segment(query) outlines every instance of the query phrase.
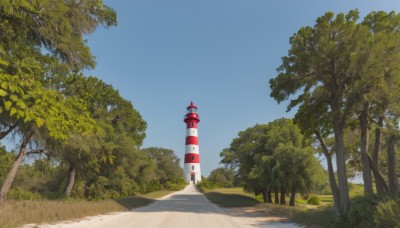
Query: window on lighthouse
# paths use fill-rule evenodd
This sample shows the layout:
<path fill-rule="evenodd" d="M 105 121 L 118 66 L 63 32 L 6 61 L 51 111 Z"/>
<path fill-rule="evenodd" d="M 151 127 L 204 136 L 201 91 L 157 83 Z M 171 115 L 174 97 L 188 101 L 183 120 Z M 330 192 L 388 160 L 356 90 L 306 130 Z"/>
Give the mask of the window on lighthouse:
<path fill-rule="evenodd" d="M 194 156 L 192 156 L 192 162 L 194 160 Z"/>
<path fill-rule="evenodd" d="M 192 170 L 194 170 L 194 166 L 192 166 Z"/>

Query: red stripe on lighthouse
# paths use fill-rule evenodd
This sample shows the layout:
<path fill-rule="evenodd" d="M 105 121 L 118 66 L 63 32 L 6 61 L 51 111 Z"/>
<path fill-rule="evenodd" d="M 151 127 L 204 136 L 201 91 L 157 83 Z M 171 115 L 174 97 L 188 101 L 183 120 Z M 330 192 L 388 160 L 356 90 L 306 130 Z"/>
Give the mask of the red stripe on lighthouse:
<path fill-rule="evenodd" d="M 186 145 L 192 144 L 194 145 L 198 145 L 198 138 L 195 136 L 187 136 L 186 139 Z"/>
<path fill-rule="evenodd" d="M 185 158 L 184 163 L 200 163 L 199 154 L 190 153 L 186 153 L 188 154 L 185 154 Z"/>

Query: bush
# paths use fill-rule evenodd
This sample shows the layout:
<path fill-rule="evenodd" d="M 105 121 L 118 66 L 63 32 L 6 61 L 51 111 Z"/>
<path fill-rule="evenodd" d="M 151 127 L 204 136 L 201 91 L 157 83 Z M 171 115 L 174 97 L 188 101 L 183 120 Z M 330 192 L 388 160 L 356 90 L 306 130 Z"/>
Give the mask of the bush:
<path fill-rule="evenodd" d="M 37 193 L 28 191 L 18 187 L 16 188 L 10 189 L 10 190 L 7 195 L 8 200 L 9 199 L 20 200 L 39 200 L 43 199 L 43 196 Z"/>
<path fill-rule="evenodd" d="M 307 204 L 312 205 L 320 205 L 320 198 L 318 196 L 314 195 L 313 195 L 308 199 Z"/>
<path fill-rule="evenodd" d="M 202 178 L 202 181 L 197 183 L 197 187 L 198 187 L 200 191 L 204 193 L 207 188 L 209 190 L 214 189 L 218 187 L 213 183 L 209 181 L 205 178 Z"/>
<path fill-rule="evenodd" d="M 373 217 L 375 213 L 376 207 L 381 200 L 375 195 L 369 195 L 367 196 L 362 196 L 354 197 L 351 201 L 350 207 L 347 215 L 342 217 L 339 222 L 338 227 L 361 227 L 365 228 L 374 226 L 374 217 Z"/>
<path fill-rule="evenodd" d="M 374 219 L 376 227 L 383 227 L 381 228 L 390 227 L 400 227 L 400 204 L 399 206 L 400 200 L 398 199 L 396 200 L 390 200 L 386 202 L 379 203 L 377 207 L 376 208 L 376 212 L 374 216 Z"/>
<path fill-rule="evenodd" d="M 177 184 L 170 181 L 168 181 L 164 184 L 164 188 L 168 190 L 175 191 L 176 191 L 180 190 L 178 185 Z"/>

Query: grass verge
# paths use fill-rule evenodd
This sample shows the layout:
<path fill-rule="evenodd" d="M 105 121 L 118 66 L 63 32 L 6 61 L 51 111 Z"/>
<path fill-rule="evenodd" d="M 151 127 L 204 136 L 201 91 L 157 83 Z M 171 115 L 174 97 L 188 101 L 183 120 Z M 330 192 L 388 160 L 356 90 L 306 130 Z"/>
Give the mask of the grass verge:
<path fill-rule="evenodd" d="M 222 207 L 249 207 L 254 206 L 260 203 L 257 199 L 254 198 L 254 196 L 248 193 L 243 192 L 243 190 L 237 190 L 240 188 L 222 188 L 220 189 L 208 190 L 204 192 L 204 195 L 212 202 Z"/>
<path fill-rule="evenodd" d="M 284 217 L 286 217 L 292 221 L 299 224 L 306 225 L 309 227 L 333 227 L 336 223 L 334 213 L 334 209 L 330 206 L 326 206 L 320 207 L 313 209 L 308 208 L 304 206 L 298 206 L 294 207 L 278 205 L 270 204 L 264 204 L 257 206 L 265 210 L 265 212 Z"/>
<path fill-rule="evenodd" d="M 285 217 L 296 223 L 306 225 L 310 227 L 333 227 L 336 222 L 334 214 L 334 210 L 330 205 L 317 207 L 312 209 L 308 208 L 304 205 L 298 205 L 295 207 L 261 203 L 262 199 L 253 197 L 255 196 L 250 193 L 244 192 L 242 188 L 219 188 L 221 189 L 205 190 L 204 191 L 205 196 L 212 202 L 222 207 L 251 207 L 253 206 L 266 212 L 266 214 L 271 214 L 278 216 Z M 323 201 L 327 204 L 331 203 L 332 199 L 332 196 L 327 195 L 322 197 L 321 201 Z"/>
<path fill-rule="evenodd" d="M 117 212 L 126 211 L 135 208 L 145 206 L 153 202 L 155 198 L 159 198 L 172 192 L 173 191 L 159 191 L 140 196 L 135 196 L 99 201 L 72 200 L 52 201 L 54 200 L 26 201 L 7 201 L 4 205 L 0 206 L 0 228 L 6 228 L 17 227 L 26 224 L 32 224 L 51 223 L 59 221 L 74 219 L 79 219 L 84 217 L 113 212 Z"/>

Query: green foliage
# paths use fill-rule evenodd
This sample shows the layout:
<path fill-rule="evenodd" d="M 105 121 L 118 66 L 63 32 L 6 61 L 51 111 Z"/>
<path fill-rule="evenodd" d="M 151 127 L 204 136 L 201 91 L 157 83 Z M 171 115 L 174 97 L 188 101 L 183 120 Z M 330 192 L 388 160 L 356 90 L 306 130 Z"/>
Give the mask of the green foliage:
<path fill-rule="evenodd" d="M 360 169 L 364 166 L 364 172 L 366 191 L 372 191 L 369 165 L 366 153 L 366 140 L 362 140 L 362 145 L 356 145 L 356 149 L 361 148 L 362 159 L 358 159 L 358 152 L 351 154 L 352 150 L 344 145 L 346 128 L 352 128 L 360 122 L 360 116 L 364 116 L 363 126 L 369 125 L 368 121 L 373 119 L 376 124 L 378 117 L 387 120 L 386 129 L 394 128 L 394 135 L 398 135 L 399 105 L 398 96 L 399 79 L 400 56 L 399 52 L 393 50 L 399 50 L 400 34 L 398 30 L 400 14 L 393 12 L 371 12 L 365 17 L 363 22 L 358 22 L 359 16 L 358 10 L 351 10 L 347 14 L 327 12 L 316 20 L 315 25 L 301 28 L 290 39 L 290 49 L 287 56 L 284 56 L 276 78 L 270 80 L 271 96 L 279 102 L 290 100 L 288 110 L 298 107 L 294 120 L 306 135 L 320 135 L 323 139 L 334 134 L 334 144 L 329 146 L 330 153 L 324 148 L 325 157 L 332 157 L 332 153 L 336 153 L 337 176 L 338 184 L 332 184 L 332 191 L 335 197 L 335 207 L 338 215 L 344 215 L 349 207 L 349 192 L 347 184 L 346 162 L 350 160 L 352 168 Z M 393 164 L 388 178 L 393 184 L 397 182 Z M 364 127 L 364 133 L 368 134 L 368 128 Z M 353 156 L 352 161 L 348 156 Z"/>
<path fill-rule="evenodd" d="M 13 188 L 8 192 L 7 197 L 8 199 L 19 200 L 39 200 L 43 199 L 43 196 L 40 194 L 22 189 L 23 188 Z"/>
<path fill-rule="evenodd" d="M 374 214 L 374 218 L 375 226 L 384 228 L 389 227 L 400 227 L 400 200 L 398 199 L 392 199 L 385 202 L 382 202 L 377 205 L 376 209 L 376 213 Z"/>
<path fill-rule="evenodd" d="M 5 146 L 1 146 L 0 144 L 0 186 L 1 186 L 9 169 L 11 166 L 15 158 L 15 156 L 13 153 L 7 152 Z"/>
<path fill-rule="evenodd" d="M 388 199 L 387 196 L 381 197 L 374 195 L 367 196 L 359 196 L 352 198 L 351 205 L 349 209 L 348 213 L 339 220 L 338 226 L 343 227 L 374 227 L 374 216 L 377 210 L 377 207 L 379 203 Z"/>
<path fill-rule="evenodd" d="M 202 180 L 195 185 L 199 188 L 200 191 L 204 193 L 205 192 L 208 190 L 210 190 L 214 189 L 218 187 L 215 183 L 209 181 L 207 178 L 203 177 L 202 176 Z"/>
<path fill-rule="evenodd" d="M 305 193 L 315 190 L 316 186 L 325 185 L 327 181 L 326 174 L 318 161 L 314 156 L 314 151 L 310 144 L 310 140 L 302 135 L 298 127 L 289 119 L 282 118 L 269 123 L 266 125 L 257 125 L 244 131 L 240 132 L 238 138 L 234 139 L 228 149 L 224 149 L 221 153 L 222 161 L 220 162 L 237 170 L 237 174 L 240 178 L 244 186 L 245 190 L 258 194 L 269 190 L 273 192 L 277 189 L 286 189 L 287 192 L 292 191 Z"/>
<path fill-rule="evenodd" d="M 234 171 L 232 169 L 222 168 L 217 168 L 212 171 L 207 179 L 210 183 L 211 182 L 217 186 L 222 187 L 234 187 L 235 181 L 234 175 Z"/>
<path fill-rule="evenodd" d="M 318 196 L 314 195 L 313 195 L 307 200 L 307 204 L 312 205 L 320 205 L 320 198 Z"/>

